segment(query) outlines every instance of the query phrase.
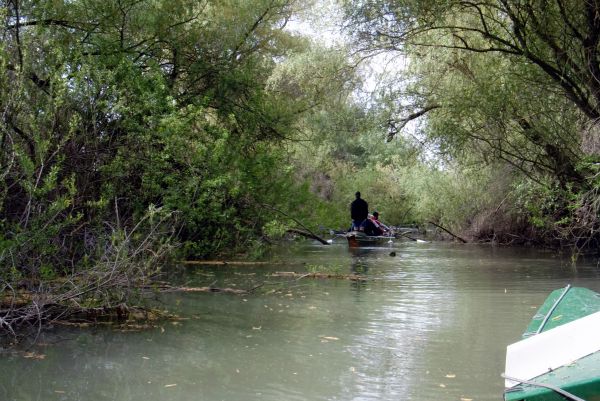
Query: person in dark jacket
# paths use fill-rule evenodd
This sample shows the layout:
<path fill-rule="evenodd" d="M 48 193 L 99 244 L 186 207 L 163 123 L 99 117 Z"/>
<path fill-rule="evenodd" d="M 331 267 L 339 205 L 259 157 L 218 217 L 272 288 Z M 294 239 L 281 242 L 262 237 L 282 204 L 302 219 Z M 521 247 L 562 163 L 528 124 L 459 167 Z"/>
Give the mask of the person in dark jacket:
<path fill-rule="evenodd" d="M 351 230 L 358 230 L 362 231 L 364 228 L 364 224 L 368 217 L 368 204 L 365 200 L 361 198 L 360 191 L 355 193 L 356 198 L 350 205 L 352 224 Z"/>
<path fill-rule="evenodd" d="M 363 224 L 363 229 L 360 231 L 364 231 L 365 234 L 371 236 L 380 236 L 384 235 L 390 229 L 378 220 L 380 214 L 376 211 L 373 211 L 373 214 L 368 216 L 367 220 Z"/>

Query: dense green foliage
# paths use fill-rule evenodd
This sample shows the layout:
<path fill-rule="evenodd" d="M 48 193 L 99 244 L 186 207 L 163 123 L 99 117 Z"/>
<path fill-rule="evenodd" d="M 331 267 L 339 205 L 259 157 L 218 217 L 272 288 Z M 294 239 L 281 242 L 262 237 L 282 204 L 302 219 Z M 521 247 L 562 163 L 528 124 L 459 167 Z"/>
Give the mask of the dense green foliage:
<path fill-rule="evenodd" d="M 291 35 L 283 29 L 296 7 L 292 1 L 173 1 L 147 0 L 15 1 L 2 1 L 2 28 L 0 92 L 2 181 L 0 195 L 1 221 L 0 262 L 2 277 L 51 277 L 93 266 L 126 238 L 131 252 L 144 248 L 149 258 L 168 241 L 178 244 L 181 256 L 203 257 L 214 253 L 250 250 L 264 228 L 278 218 L 269 207 L 299 211 L 299 217 L 310 217 L 315 199 L 308 186 L 296 180 L 286 145 L 302 138 L 298 125 L 304 116 L 345 91 L 351 71 L 342 76 L 346 58 L 328 56 L 301 37 Z M 301 75 L 302 65 L 327 66 L 330 70 L 319 69 L 322 80 L 317 82 L 308 69 Z M 152 222 L 160 215 L 160 228 Z"/>

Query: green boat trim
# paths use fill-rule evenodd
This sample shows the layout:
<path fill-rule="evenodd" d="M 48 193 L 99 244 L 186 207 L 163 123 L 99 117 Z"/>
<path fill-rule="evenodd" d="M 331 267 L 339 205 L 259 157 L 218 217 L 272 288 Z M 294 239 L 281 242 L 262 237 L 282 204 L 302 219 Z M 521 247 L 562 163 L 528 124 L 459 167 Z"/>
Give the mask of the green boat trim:
<path fill-rule="evenodd" d="M 564 288 L 555 290 L 550 294 L 542 305 L 535 314 L 522 337 L 527 338 L 531 336 L 551 329 L 594 313 L 600 311 L 600 294 L 585 288 L 568 286 Z"/>
<path fill-rule="evenodd" d="M 521 383 L 506 389 L 504 396 L 505 401 L 559 401 L 570 400 L 600 401 L 600 351 L 595 351 L 574 361 L 531 379 L 505 377 L 509 380 Z M 600 294 L 585 288 L 567 286 L 552 292 L 538 310 L 523 335 L 524 340 L 539 334 L 578 320 L 588 316 L 585 320 L 598 318 L 589 316 L 600 311 Z M 527 364 L 527 359 L 522 362 Z M 549 348 L 548 353 L 553 351 Z"/>
<path fill-rule="evenodd" d="M 523 400 L 532 401 L 563 401 L 566 399 L 582 399 L 586 401 L 600 401 L 600 353 L 595 353 L 564 366 L 529 381 L 542 385 L 547 385 L 558 388 L 578 398 L 565 398 L 565 396 L 552 389 L 535 385 L 523 383 L 509 389 L 505 392 L 504 397 L 505 401 L 519 401 Z"/>
<path fill-rule="evenodd" d="M 561 395 L 570 400 L 577 401 L 585 401 L 585 400 L 570 393 L 558 387 L 548 384 L 536 382 L 529 381 L 525 380 L 526 381 L 521 381 L 521 384 L 530 385 L 537 388 L 544 388 L 549 389 Z M 501 375 L 506 379 L 510 379 L 518 382 L 518 379 L 506 376 L 507 375 Z M 520 390 L 511 390 L 514 391 L 523 391 L 519 389 Z"/>

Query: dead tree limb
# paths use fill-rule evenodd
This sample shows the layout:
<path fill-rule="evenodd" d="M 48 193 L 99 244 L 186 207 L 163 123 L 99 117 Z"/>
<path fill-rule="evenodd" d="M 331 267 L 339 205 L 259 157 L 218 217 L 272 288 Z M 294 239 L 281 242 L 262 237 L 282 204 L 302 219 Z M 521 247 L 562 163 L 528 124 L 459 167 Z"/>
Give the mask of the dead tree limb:
<path fill-rule="evenodd" d="M 217 293 L 229 293 L 239 295 L 247 294 L 251 291 L 245 289 L 223 288 L 209 286 L 207 287 L 181 287 L 175 288 L 171 291 L 192 292 L 196 292 Z"/>
<path fill-rule="evenodd" d="M 467 241 L 451 232 L 447 229 L 433 222 L 429 221 L 428 223 L 429 223 L 439 228 L 449 234 L 453 237 L 457 239 L 463 243 L 467 243 Z"/>
<path fill-rule="evenodd" d="M 309 232 L 297 229 L 292 228 L 287 230 L 287 232 L 301 235 L 307 238 L 315 239 L 325 245 L 330 245 L 327 241 L 316 235 L 311 232 Z"/>
<path fill-rule="evenodd" d="M 252 261 L 236 261 L 214 260 L 184 260 L 179 263 L 190 265 L 221 265 L 225 266 L 230 265 L 263 265 L 268 264 L 268 262 Z"/>
<path fill-rule="evenodd" d="M 413 241 L 418 241 L 417 239 L 408 235 L 407 233 L 403 232 L 399 232 L 395 233 L 396 238 L 397 237 L 400 236 L 404 237 Z"/>
<path fill-rule="evenodd" d="M 433 104 L 416 111 L 397 121 L 390 119 L 388 123 L 388 131 L 387 142 L 390 142 L 394 137 L 398 133 L 411 121 L 417 119 L 425 114 L 430 111 L 442 107 L 439 105 Z"/>
<path fill-rule="evenodd" d="M 297 229 L 290 229 L 287 231 L 292 231 L 298 234 L 306 236 L 311 235 L 308 237 L 318 241 L 325 245 L 331 244 L 314 233 L 308 228 L 298 220 L 284 212 L 270 205 L 266 204 L 261 205 L 264 206 L 274 211 L 279 213 L 293 221 L 305 230 L 305 233 Z"/>
<path fill-rule="evenodd" d="M 344 279 L 354 281 L 365 281 L 368 279 L 366 277 L 356 274 L 346 274 L 326 273 L 318 272 L 300 273 L 288 271 L 282 272 L 276 272 L 270 275 L 273 277 L 288 277 L 298 279 L 306 278 L 329 279 Z"/>

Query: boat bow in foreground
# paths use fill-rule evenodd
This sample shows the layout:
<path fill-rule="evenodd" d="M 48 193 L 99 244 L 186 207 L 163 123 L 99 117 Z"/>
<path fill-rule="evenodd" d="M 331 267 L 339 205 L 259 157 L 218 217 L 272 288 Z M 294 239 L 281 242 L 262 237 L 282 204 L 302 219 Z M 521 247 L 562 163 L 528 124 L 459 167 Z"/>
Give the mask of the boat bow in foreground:
<path fill-rule="evenodd" d="M 552 292 L 533 318 L 526 331 L 523 335 L 524 339 L 507 347 L 504 397 L 506 401 L 552 401 L 569 400 L 600 401 L 600 294 L 584 288 L 568 286 Z"/>

